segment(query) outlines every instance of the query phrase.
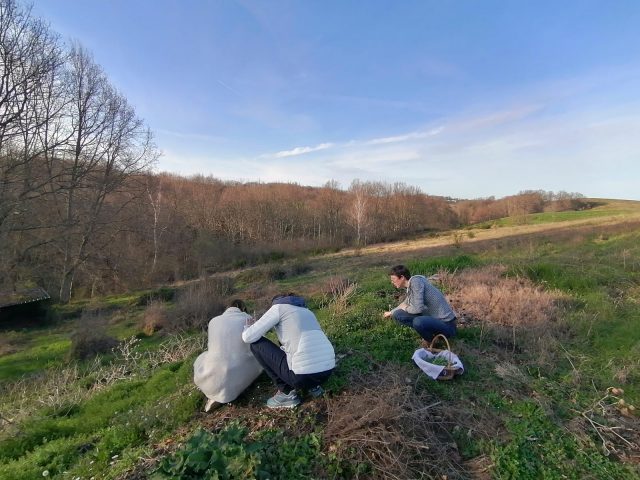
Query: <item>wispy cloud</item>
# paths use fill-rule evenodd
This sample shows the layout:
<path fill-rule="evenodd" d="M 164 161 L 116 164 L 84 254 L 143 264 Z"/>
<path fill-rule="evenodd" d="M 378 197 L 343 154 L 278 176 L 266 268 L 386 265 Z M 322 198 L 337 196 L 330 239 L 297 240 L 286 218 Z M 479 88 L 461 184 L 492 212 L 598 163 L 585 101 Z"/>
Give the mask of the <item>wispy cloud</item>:
<path fill-rule="evenodd" d="M 335 145 L 334 143 L 322 143 L 312 147 L 310 146 L 296 147 L 290 150 L 276 152 L 276 153 L 272 155 L 275 158 L 283 158 L 296 156 L 318 151 L 323 150 L 329 149 Z"/>
<path fill-rule="evenodd" d="M 405 134 L 401 135 L 377 138 L 372 139 L 364 142 L 365 145 L 376 145 L 394 143 L 399 143 L 414 140 L 422 139 L 437 135 L 445 128 L 443 127 L 438 127 L 426 131 L 422 131 L 412 132 Z"/>
<path fill-rule="evenodd" d="M 217 83 L 227 90 L 233 93 L 238 96 L 241 96 L 241 94 L 237 91 L 222 81 L 218 79 L 217 78 Z"/>

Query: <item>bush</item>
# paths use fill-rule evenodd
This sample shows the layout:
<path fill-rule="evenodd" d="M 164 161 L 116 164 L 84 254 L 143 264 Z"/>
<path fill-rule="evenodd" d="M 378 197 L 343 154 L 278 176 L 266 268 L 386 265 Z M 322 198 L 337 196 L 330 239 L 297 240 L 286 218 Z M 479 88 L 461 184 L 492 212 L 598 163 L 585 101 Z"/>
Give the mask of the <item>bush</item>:
<path fill-rule="evenodd" d="M 209 319 L 223 312 L 226 305 L 226 298 L 233 293 L 233 280 L 229 277 L 211 277 L 194 283 L 178 292 L 172 320 L 168 324 L 168 330 L 177 331 L 206 328 Z"/>
<path fill-rule="evenodd" d="M 335 276 L 328 279 L 322 289 L 322 293 L 323 297 L 322 304 L 328 308 L 333 316 L 341 316 L 345 314 L 352 301 L 357 289 L 357 283 L 350 280 L 344 277 Z"/>
<path fill-rule="evenodd" d="M 560 307 L 563 303 L 565 297 L 557 291 L 548 291 L 536 285 L 527 278 L 507 276 L 507 268 L 499 264 L 485 267 L 464 270 L 456 275 L 442 270 L 439 274 L 439 279 L 444 291 L 450 294 L 453 307 L 467 322 L 477 322 L 489 326 L 497 342 L 511 347 L 513 351 L 526 346 L 527 350 L 542 357 L 547 356 L 550 343 L 554 335 L 561 335 L 562 329 L 560 322 Z"/>
<path fill-rule="evenodd" d="M 71 336 L 71 346 L 69 354 L 71 358 L 82 359 L 86 359 L 101 354 L 110 353 L 119 343 L 116 339 L 108 335 L 105 329 L 107 318 L 103 316 L 98 312 L 85 310 L 77 321 L 75 330 Z"/>
<path fill-rule="evenodd" d="M 142 317 L 142 330 L 147 336 L 151 336 L 154 333 L 161 330 L 166 330 L 169 324 L 169 318 L 165 302 L 158 300 L 153 300 L 145 310 Z"/>

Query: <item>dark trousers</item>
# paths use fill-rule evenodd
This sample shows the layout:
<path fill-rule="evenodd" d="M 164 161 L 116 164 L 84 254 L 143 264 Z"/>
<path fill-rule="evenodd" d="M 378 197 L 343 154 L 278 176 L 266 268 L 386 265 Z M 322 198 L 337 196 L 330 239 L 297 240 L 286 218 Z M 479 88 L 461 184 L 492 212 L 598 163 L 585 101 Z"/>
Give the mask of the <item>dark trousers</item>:
<path fill-rule="evenodd" d="M 393 317 L 399 324 L 411 327 L 417 331 L 421 337 L 427 341 L 432 341 L 433 337 L 438 334 L 442 334 L 448 337 L 452 337 L 456 335 L 457 329 L 455 319 L 447 322 L 432 317 L 419 314 L 411 314 L 402 309 L 400 309 L 393 312 Z"/>
<path fill-rule="evenodd" d="M 285 393 L 289 393 L 293 389 L 308 389 L 319 385 L 327 380 L 334 369 L 322 372 L 307 374 L 295 374 L 288 366 L 285 352 L 265 337 L 261 338 L 249 346 L 256 359 L 279 390 Z"/>

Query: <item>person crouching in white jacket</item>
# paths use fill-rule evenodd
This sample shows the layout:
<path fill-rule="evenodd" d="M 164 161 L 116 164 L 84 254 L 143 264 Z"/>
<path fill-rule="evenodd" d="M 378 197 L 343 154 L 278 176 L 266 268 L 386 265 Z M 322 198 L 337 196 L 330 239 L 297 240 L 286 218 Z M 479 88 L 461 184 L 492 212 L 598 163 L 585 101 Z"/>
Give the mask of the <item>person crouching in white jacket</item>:
<path fill-rule="evenodd" d="M 278 389 L 277 393 L 266 402 L 269 408 L 294 408 L 302 402 L 295 389 L 307 389 L 313 398 L 322 395 L 323 391 L 320 385 L 328 379 L 335 367 L 335 353 L 332 345 L 322 330 L 314 314 L 307 308 L 303 298 L 292 294 L 275 296 L 269 309 L 262 317 L 246 328 L 242 334 L 243 341 L 250 344 L 250 350 Z M 282 347 L 277 346 L 264 336 L 273 327 Z"/>
<path fill-rule="evenodd" d="M 242 342 L 241 335 L 243 330 L 251 318 L 246 312 L 246 304 L 241 300 L 233 300 L 223 314 L 213 318 L 208 324 L 208 349 L 197 358 L 194 364 L 194 382 L 208 398 L 205 408 L 207 412 L 215 405 L 233 401 L 261 374 L 262 368 L 250 351 L 249 346 Z"/>

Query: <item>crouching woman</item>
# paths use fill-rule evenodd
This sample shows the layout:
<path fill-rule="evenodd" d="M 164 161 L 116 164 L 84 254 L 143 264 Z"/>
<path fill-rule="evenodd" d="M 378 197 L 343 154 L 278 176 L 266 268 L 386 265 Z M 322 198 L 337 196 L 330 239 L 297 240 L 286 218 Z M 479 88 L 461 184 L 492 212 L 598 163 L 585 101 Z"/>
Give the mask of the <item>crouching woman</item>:
<path fill-rule="evenodd" d="M 332 345 L 322 330 L 314 314 L 307 308 L 303 298 L 292 294 L 274 296 L 271 306 L 263 316 L 245 329 L 242 334 L 243 341 L 250 344 L 251 352 L 278 389 L 277 393 L 266 402 L 269 408 L 293 408 L 301 403 L 297 390 L 308 390 L 312 397 L 320 396 L 323 392 L 321 385 L 329 378 L 335 366 L 335 353 Z M 273 328 L 282 347 L 278 346 L 263 336 Z"/>
<path fill-rule="evenodd" d="M 208 349 L 197 358 L 194 364 L 194 382 L 208 398 L 205 408 L 207 412 L 216 406 L 235 400 L 261 373 L 262 369 L 246 344 L 241 341 L 241 334 L 250 317 L 244 302 L 238 299 L 233 301 L 223 314 L 212 319 L 208 326 Z"/>

